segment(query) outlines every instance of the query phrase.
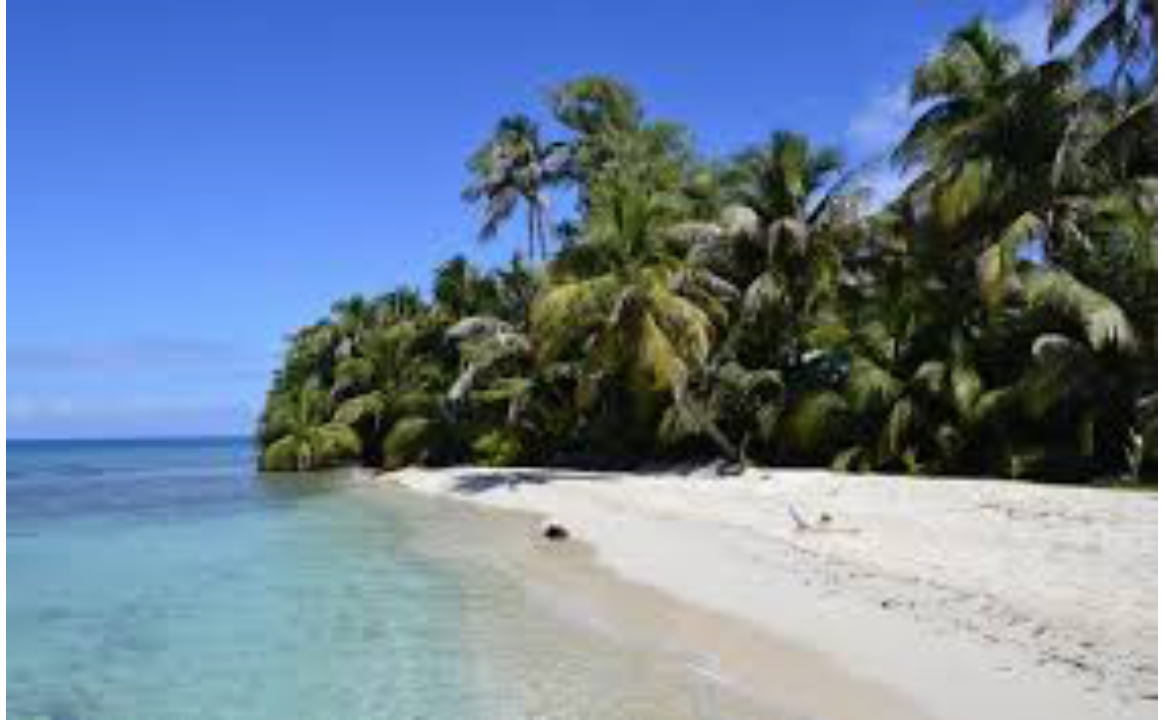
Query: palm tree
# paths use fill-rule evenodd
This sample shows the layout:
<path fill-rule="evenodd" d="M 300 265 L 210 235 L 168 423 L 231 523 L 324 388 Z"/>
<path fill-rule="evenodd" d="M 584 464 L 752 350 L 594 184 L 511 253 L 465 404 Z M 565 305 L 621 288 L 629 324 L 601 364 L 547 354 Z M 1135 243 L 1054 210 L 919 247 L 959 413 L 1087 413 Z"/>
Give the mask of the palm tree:
<path fill-rule="evenodd" d="M 551 91 L 550 98 L 551 110 L 557 120 L 566 127 L 585 137 L 628 133 L 641 126 L 643 119 L 643 111 L 641 103 L 633 90 L 615 78 L 599 75 L 587 75 L 562 84 Z"/>
<path fill-rule="evenodd" d="M 455 357 L 447 351 L 443 336 L 446 321 L 441 314 L 431 313 L 397 319 L 392 324 L 375 329 L 367 337 L 359 359 L 367 373 L 345 388 L 345 394 L 337 403 L 333 419 L 359 431 L 365 443 L 365 459 L 373 463 L 383 461 L 385 453 L 382 442 L 400 420 L 409 417 L 437 417 L 440 397 L 455 373 Z M 343 363 L 336 368 L 339 380 L 346 368 Z"/>
<path fill-rule="evenodd" d="M 400 319 L 413 317 L 421 313 L 424 309 L 424 302 L 416 289 L 408 287 L 401 287 L 380 296 L 373 300 L 377 326 L 384 326 Z"/>
<path fill-rule="evenodd" d="M 607 185 L 635 185 L 664 193 L 684 194 L 692 191 L 694 196 L 709 190 L 700 177 L 701 167 L 693 152 L 691 138 L 683 126 L 665 121 L 647 120 L 642 104 L 633 90 L 616 79 L 607 76 L 589 75 L 569 81 L 553 89 L 550 95 L 551 110 L 555 117 L 572 135 L 565 145 L 567 163 L 563 173 L 576 187 L 578 207 L 585 223 L 590 211 L 594 189 Z M 568 231 L 577 230 L 568 224 Z"/>
<path fill-rule="evenodd" d="M 805 136 L 785 131 L 779 131 L 772 134 L 766 143 L 750 147 L 735 156 L 725 175 L 724 182 L 729 188 L 730 200 L 753 210 L 766 225 L 782 219 L 794 219 L 804 223 L 812 223 L 837 201 L 837 195 L 829 193 L 832 182 L 842 180 L 843 162 L 840 154 L 834 148 L 813 148 Z"/>
<path fill-rule="evenodd" d="M 949 231 L 959 225 L 970 226 L 975 222 L 1001 225 L 993 212 L 1010 219 L 1035 196 L 1045 199 L 1056 152 L 1070 116 L 1071 99 L 1065 82 L 1072 72 L 1060 64 L 1049 64 L 1036 71 L 1024 63 L 1019 47 L 1005 40 L 981 18 L 951 32 L 941 51 L 915 70 L 911 95 L 913 104 L 928 104 L 892 156 L 904 166 L 924 168 L 907 192 L 913 198 L 927 197 L 927 202 L 935 209 L 936 217 Z M 975 218 L 977 213 L 990 219 Z"/>
<path fill-rule="evenodd" d="M 1058 265 L 1071 256 L 1074 248 L 1091 243 L 1088 237 L 1092 221 L 1114 207 L 1114 195 L 1130 172 L 1141 173 L 1150 151 L 1106 146 L 1113 138 L 1111 108 L 1100 108 L 1094 95 L 1087 93 L 1070 66 L 1055 61 L 1033 68 L 1022 63 L 1018 47 L 1006 42 L 980 20 L 951 34 L 942 52 L 917 69 L 913 90 L 915 101 L 931 103 L 895 152 L 901 162 L 925 165 L 908 196 L 929 201 L 937 230 L 962 242 L 958 247 L 966 264 L 974 262 L 986 299 L 998 304 L 1009 282 L 1015 289 L 1017 256 L 1024 247 L 1038 246 L 1041 258 Z"/>
<path fill-rule="evenodd" d="M 1137 67 L 1146 68 L 1151 78 L 1156 77 L 1156 0 L 1051 0 L 1047 45 L 1050 52 L 1070 35 L 1088 13 L 1096 14 L 1099 18 L 1085 33 L 1073 52 L 1074 59 L 1085 69 L 1093 68 L 1107 52 L 1112 52 L 1115 61 L 1110 84 L 1116 86 L 1123 82 L 1131 86 L 1137 85 L 1132 72 Z"/>
<path fill-rule="evenodd" d="M 549 105 L 556 120 L 575 135 L 569 146 L 569 163 L 564 170 L 580 191 L 580 204 L 585 209 L 589 203 L 589 191 L 601 172 L 612 164 L 621 153 L 617 146 L 636 136 L 643 126 L 643 108 L 637 96 L 630 88 L 614 78 L 590 74 L 567 82 L 553 88 L 549 95 Z"/>
<path fill-rule="evenodd" d="M 688 409 L 675 409 L 671 437 L 691 429 L 691 411 L 703 409 L 727 440 L 737 440 L 738 458 L 745 457 L 751 440 L 769 443 L 760 454 L 769 455 L 775 442 L 776 423 L 789 398 L 818 383 L 822 354 L 808 345 L 810 330 L 831 321 L 833 303 L 843 280 L 845 252 L 858 228 L 857 215 L 861 191 L 853 188 L 837 151 L 813 148 L 804 136 L 778 131 L 764 144 L 751 147 L 734 157 L 721 176 L 729 203 L 717 222 L 689 222 L 678 225 L 670 233 L 689 243 L 688 262 L 739 291 L 725 340 L 704 372 L 696 377 L 685 399 Z"/>
<path fill-rule="evenodd" d="M 931 227 L 937 236 L 951 237 L 957 275 L 973 268 L 989 301 L 999 301 L 1022 248 L 1037 245 L 1043 258 L 1056 262 L 1065 247 L 1078 239 L 1073 222 L 1089 204 L 1091 175 L 1096 175 L 1081 148 L 1086 136 L 1078 119 L 1088 99 L 1072 68 L 1055 60 L 1035 68 L 1024 64 L 1018 47 L 1006 41 L 980 19 L 951 33 L 941 52 L 916 69 L 912 91 L 913 102 L 930 104 L 894 152 L 901 164 L 923 166 L 923 171 L 908 191 L 906 200 L 930 215 L 923 225 Z"/>
<path fill-rule="evenodd" d="M 497 287 L 492 278 L 485 275 L 463 256 L 459 255 L 439 265 L 434 277 L 433 288 L 434 300 L 440 309 L 448 313 L 454 320 L 472 314 L 493 312 L 499 304 L 499 296 Z"/>
<path fill-rule="evenodd" d="M 482 238 L 490 238 L 515 214 L 526 213 L 528 258 L 548 255 L 551 188 L 572 182 L 578 212 L 556 226 L 561 247 L 545 267 L 477 268 L 460 256 L 440 265 L 433 282 L 432 304 L 405 288 L 370 301 L 358 296 L 337 302 L 329 317 L 296 333 L 272 382 L 259 430 L 265 469 L 305 469 L 341 464 L 537 464 L 580 453 L 610 462 L 642 460 L 646 455 L 722 456 L 736 462 L 831 464 L 849 469 L 1086 479 L 1156 475 L 1157 217 L 1157 76 L 1141 64 L 1155 53 L 1156 4 L 1137 0 L 1057 0 L 1052 32 L 1056 44 L 1090 4 L 1103 15 L 1074 56 L 1033 65 L 982 20 L 960 27 L 915 72 L 911 91 L 921 113 L 893 156 L 918 174 L 903 196 L 870 215 L 839 154 L 784 131 L 723 160 L 702 158 L 682 125 L 649 119 L 631 88 L 602 75 L 576 79 L 552 91 L 551 111 L 568 134 L 562 143 L 544 143 L 534 122 L 523 116 L 506 117 L 470 162 L 475 178 L 465 197 L 483 204 Z M 1094 83 L 1104 53 L 1135 83 Z"/>
<path fill-rule="evenodd" d="M 717 333 L 714 320 L 723 314 L 713 296 L 701 290 L 677 250 L 667 244 L 665 229 L 676 221 L 679 212 L 671 198 L 640 188 L 604 188 L 598 189 L 589 223 L 588 240 L 564 250 L 552 265 L 546 289 L 535 300 L 531 315 L 535 352 L 540 364 L 579 359 L 583 363 L 578 398 L 584 411 L 598 409 L 613 395 L 633 405 L 632 413 L 651 430 L 661 400 L 681 395 L 690 372 L 707 362 Z"/>
<path fill-rule="evenodd" d="M 501 225 L 512 217 L 521 202 L 526 208 L 527 258 L 536 258 L 536 248 L 539 257 L 545 259 L 548 251 L 548 236 L 552 225 L 549 189 L 561 181 L 567 161 L 566 149 L 559 143 L 543 144 L 537 123 L 527 116 L 519 114 L 506 117 L 499 122 L 494 134 L 471 158 L 469 168 L 475 179 L 462 194 L 467 201 L 483 203 L 483 223 L 479 235 L 484 241 L 495 237 Z"/>
<path fill-rule="evenodd" d="M 332 328 L 336 337 L 336 355 L 340 360 L 356 356 L 365 336 L 376 322 L 376 307 L 362 295 L 357 294 L 341 300 L 332 305 Z"/>
<path fill-rule="evenodd" d="M 266 441 L 260 464 L 263 469 L 273 471 L 304 471 L 360 460 L 361 440 L 349 426 L 328 419 L 328 396 L 324 391 L 313 385 L 306 385 L 298 389 L 269 397 L 262 423 L 261 438 Z"/>
<path fill-rule="evenodd" d="M 807 328 L 818 323 L 839 285 L 845 248 L 857 228 L 858 211 L 863 192 L 853 187 L 851 174 L 845 173 L 841 155 L 833 148 L 814 148 L 803 135 L 776 131 L 764 145 L 752 147 L 735 157 L 725 175 L 729 199 L 740 206 L 726 209 L 717 238 L 729 254 L 729 266 L 720 274 L 737 282 L 743 293 L 741 321 L 748 325 L 759 325 L 755 333 L 767 338 L 802 339 Z M 795 365 L 803 350 L 794 348 L 789 351 Z M 697 255 L 711 251 L 707 246 L 696 250 Z M 737 335 L 745 345 L 749 340 Z"/>
<path fill-rule="evenodd" d="M 944 262 L 930 267 L 947 291 L 946 306 L 955 313 L 949 326 L 982 330 L 970 336 L 995 362 L 995 376 L 1007 369 L 1012 379 L 1004 381 L 1021 410 L 1014 422 L 1033 434 L 1014 436 L 1030 445 L 1027 450 L 1010 455 L 1009 472 L 1046 465 L 1051 459 L 1090 461 L 1120 458 L 1121 440 L 1135 423 L 1133 411 L 1138 392 L 1128 384 L 1137 376 L 1123 371 L 1119 386 L 1095 376 L 1100 368 L 1129 368 L 1138 353 L 1139 337 L 1121 305 L 1077 277 L 1081 258 L 1095 258 L 1101 248 L 1140 237 L 1150 238 L 1142 215 L 1127 202 L 1138 195 L 1129 177 L 1148 167 L 1143 138 L 1113 130 L 1128 123 L 1140 128 L 1145 114 L 1132 119 L 1101 92 L 1085 89 L 1072 65 L 1055 60 L 1033 68 L 1022 63 L 1018 49 L 1000 39 L 988 26 L 978 21 L 953 33 L 942 51 L 917 70 L 913 92 L 916 100 L 931 103 L 897 150 L 899 160 L 925 167 L 900 210 L 917 214 L 912 238 L 951 240 L 924 252 Z M 1027 261 L 1035 247 L 1038 262 Z M 1105 390 L 1095 397 L 1082 391 Z M 1079 441 L 1071 451 L 1065 440 Z M 978 288 L 965 283 L 975 277 Z"/>

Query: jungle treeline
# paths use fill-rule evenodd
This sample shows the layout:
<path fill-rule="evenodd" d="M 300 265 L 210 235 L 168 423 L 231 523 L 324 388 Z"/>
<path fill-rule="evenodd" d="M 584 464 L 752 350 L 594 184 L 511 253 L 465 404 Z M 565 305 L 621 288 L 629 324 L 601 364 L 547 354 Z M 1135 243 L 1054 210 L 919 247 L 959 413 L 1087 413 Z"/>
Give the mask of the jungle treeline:
<path fill-rule="evenodd" d="M 469 160 L 464 200 L 480 209 L 482 239 L 491 240 L 507 224 L 523 225 L 512 263 L 485 270 L 457 256 L 437 268 L 430 290 L 403 289 L 337 301 L 328 317 L 295 332 L 270 388 L 258 430 L 261 468 L 303 470 L 351 464 L 385 467 L 445 464 L 615 466 L 717 460 L 726 465 L 810 465 L 849 470 L 1156 484 L 1157 114 L 1156 2 L 1141 0 L 1056 0 L 1049 6 L 1049 60 L 1035 64 L 982 18 L 958 28 L 915 70 L 910 86 L 914 123 L 887 156 L 908 181 L 896 198 L 876 204 L 865 187 L 866 170 L 800 132 L 781 130 L 725 158 L 700 153 L 683 124 L 653 117 L 632 88 L 611 77 L 585 76 L 550 90 L 546 128 L 521 113 L 505 117 Z"/>

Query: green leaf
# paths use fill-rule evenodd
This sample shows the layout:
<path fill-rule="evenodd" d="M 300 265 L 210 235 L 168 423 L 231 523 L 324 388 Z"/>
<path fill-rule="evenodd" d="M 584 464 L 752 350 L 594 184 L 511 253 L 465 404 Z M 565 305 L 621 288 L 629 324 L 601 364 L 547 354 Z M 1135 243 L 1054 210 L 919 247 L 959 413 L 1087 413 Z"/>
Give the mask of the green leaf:
<path fill-rule="evenodd" d="M 835 391 L 819 390 L 804 395 L 794 405 L 785 418 L 782 425 L 783 438 L 800 451 L 809 453 L 822 450 L 839 431 L 848 415 L 848 407 L 845 399 Z"/>
<path fill-rule="evenodd" d="M 370 392 L 347 400 L 340 404 L 333 416 L 334 421 L 350 426 L 356 425 L 367 418 L 379 418 L 385 411 L 386 405 L 385 396 L 379 392 Z"/>
<path fill-rule="evenodd" d="M 977 273 L 981 294 L 986 303 L 991 308 L 999 307 L 1005 300 L 1010 288 L 1015 282 L 1017 252 L 1022 246 L 1040 237 L 1045 231 L 1043 223 L 1033 213 L 1025 213 L 1012 222 L 996 242 L 982 252 L 977 263 Z"/>
<path fill-rule="evenodd" d="M 1111 346 L 1124 353 L 1131 353 L 1137 349 L 1138 343 L 1133 327 L 1118 304 L 1078 280 L 1066 271 L 1050 268 L 1032 268 L 1021 277 L 1027 303 L 1033 308 L 1048 310 L 1066 317 L 1079 324 L 1091 347 L 1099 351 Z"/>
<path fill-rule="evenodd" d="M 399 419 L 386 436 L 383 445 L 383 450 L 386 467 L 395 468 L 422 462 L 437 428 L 436 423 L 428 418 L 412 416 Z"/>
<path fill-rule="evenodd" d="M 891 409 L 885 421 L 880 440 L 880 457 L 882 462 L 888 462 L 893 459 L 902 458 L 907 452 L 911 433 L 917 417 L 917 412 L 910 398 L 902 398 Z"/>
<path fill-rule="evenodd" d="M 860 413 L 868 412 L 891 404 L 902 392 L 902 384 L 887 370 L 869 359 L 857 356 L 852 362 L 846 384 L 848 402 L 852 408 Z"/>
<path fill-rule="evenodd" d="M 975 409 L 975 404 L 983 390 L 983 383 L 978 373 L 972 366 L 965 364 L 956 364 L 952 370 L 952 390 L 956 409 L 963 420 L 971 418 Z"/>

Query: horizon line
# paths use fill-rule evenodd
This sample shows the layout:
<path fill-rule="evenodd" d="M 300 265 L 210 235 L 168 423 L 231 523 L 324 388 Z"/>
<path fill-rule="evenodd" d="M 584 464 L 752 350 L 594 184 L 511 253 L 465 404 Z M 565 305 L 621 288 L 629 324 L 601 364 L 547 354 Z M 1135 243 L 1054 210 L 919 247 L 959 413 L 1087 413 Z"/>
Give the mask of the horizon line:
<path fill-rule="evenodd" d="M 102 443 L 137 442 L 172 442 L 195 441 L 217 441 L 254 440 L 253 434 L 247 433 L 214 433 L 212 434 L 161 434 L 153 435 L 67 436 L 50 436 L 6 437 L 6 443 L 50 443 L 73 442 Z"/>

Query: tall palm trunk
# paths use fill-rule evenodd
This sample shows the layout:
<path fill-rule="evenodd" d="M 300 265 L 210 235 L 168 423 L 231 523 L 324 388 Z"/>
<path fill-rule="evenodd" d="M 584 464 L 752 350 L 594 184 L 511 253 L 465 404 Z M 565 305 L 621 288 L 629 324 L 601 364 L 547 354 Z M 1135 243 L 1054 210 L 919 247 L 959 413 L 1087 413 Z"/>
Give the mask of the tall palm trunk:
<path fill-rule="evenodd" d="M 544 261 L 549 257 L 549 212 L 538 198 L 527 198 L 527 245 L 529 257 L 532 261 L 536 259 Z"/>
<path fill-rule="evenodd" d="M 527 258 L 533 262 L 536 257 L 537 217 L 536 207 L 528 202 L 526 218 L 527 226 Z"/>
<path fill-rule="evenodd" d="M 539 239 L 539 244 L 542 261 L 545 261 L 549 255 L 549 247 L 548 243 L 550 218 L 548 209 L 544 206 L 540 200 L 536 207 L 537 211 L 537 231 Z"/>

